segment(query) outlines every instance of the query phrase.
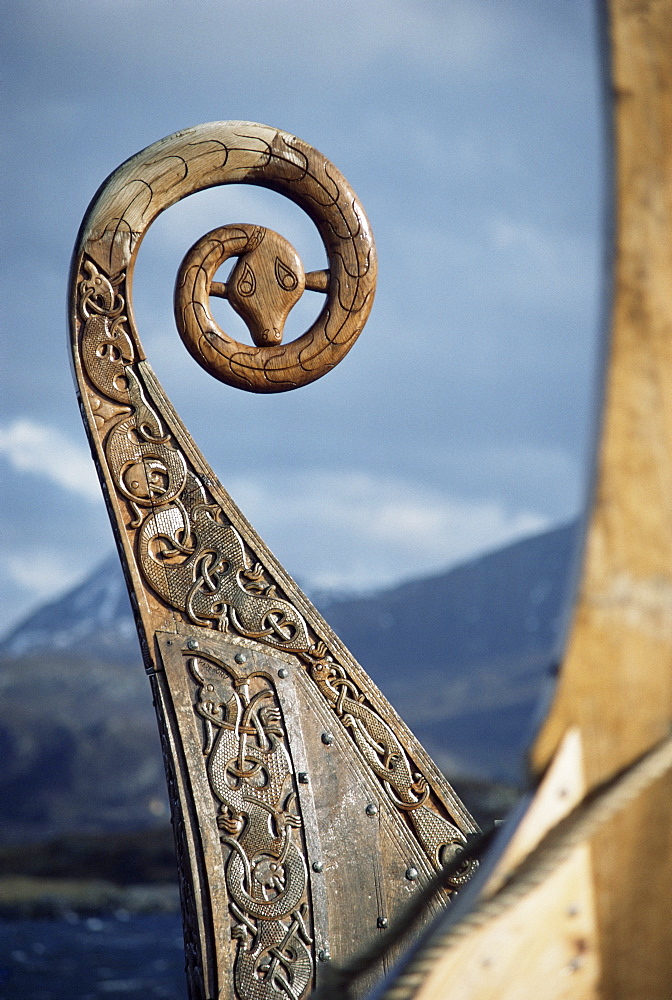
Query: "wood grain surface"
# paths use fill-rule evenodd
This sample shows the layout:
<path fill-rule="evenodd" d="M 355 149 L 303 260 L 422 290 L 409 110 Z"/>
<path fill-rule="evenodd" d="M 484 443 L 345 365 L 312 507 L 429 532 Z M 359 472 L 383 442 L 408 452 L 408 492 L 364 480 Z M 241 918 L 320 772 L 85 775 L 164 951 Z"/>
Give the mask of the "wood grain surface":
<path fill-rule="evenodd" d="M 541 774 L 569 726 L 579 725 L 583 738 L 587 788 L 612 776 L 669 734 L 672 721 L 672 4 L 667 0 L 611 0 L 610 16 L 616 217 L 613 308 L 597 481 L 578 600 L 557 698 L 532 752 L 533 767 Z M 601 947 L 601 997 L 664 999 L 672 994 L 672 776 L 670 772 L 595 838 L 592 845 Z"/>

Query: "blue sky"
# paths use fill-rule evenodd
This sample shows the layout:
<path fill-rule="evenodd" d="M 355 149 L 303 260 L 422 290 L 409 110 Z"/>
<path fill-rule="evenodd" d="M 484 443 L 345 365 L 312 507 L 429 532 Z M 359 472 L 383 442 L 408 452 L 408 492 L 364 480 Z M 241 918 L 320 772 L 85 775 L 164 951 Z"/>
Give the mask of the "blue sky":
<path fill-rule="evenodd" d="M 595 398 L 602 263 L 603 149 L 596 21 L 590 0 L 336 0 L 190 0 L 27 0 L 3 6 L 5 161 L 2 180 L 4 245 L 2 260 L 3 391 L 0 418 L 0 472 L 3 482 L 0 587 L 6 628 L 45 598 L 76 582 L 112 548 L 112 538 L 77 411 L 67 352 L 64 313 L 69 258 L 82 215 L 104 176 L 135 151 L 184 126 L 227 118 L 258 121 L 291 131 L 329 156 L 355 188 L 372 223 L 379 254 L 378 292 L 369 324 L 346 360 L 323 380 L 296 392 L 260 398 L 223 386 L 201 371 L 179 343 L 172 317 L 172 288 L 179 261 L 193 242 L 211 228 L 231 222 L 261 223 L 279 231 L 298 247 L 307 271 L 323 266 L 324 254 L 312 226 L 293 204 L 260 189 L 233 187 L 188 198 L 156 221 L 144 243 L 136 271 L 135 310 L 146 352 L 179 412 L 219 477 L 291 573 L 310 588 L 366 589 L 434 571 L 572 517 L 582 507 Z M 288 329 L 300 334 L 320 302 L 306 293 Z M 237 319 L 220 312 L 223 328 L 242 338 Z"/>

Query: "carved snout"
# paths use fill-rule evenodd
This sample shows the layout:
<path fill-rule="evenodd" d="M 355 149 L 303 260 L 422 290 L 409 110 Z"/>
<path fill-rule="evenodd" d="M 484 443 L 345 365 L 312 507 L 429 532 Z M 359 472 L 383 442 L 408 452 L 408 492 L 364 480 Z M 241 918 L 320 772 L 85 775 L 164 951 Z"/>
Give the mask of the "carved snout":
<path fill-rule="evenodd" d="M 290 311 L 299 299 L 305 288 L 305 273 L 299 255 L 287 240 L 271 230 L 264 230 L 260 241 L 255 249 L 240 256 L 226 285 L 226 294 L 232 306 L 246 323 L 256 346 L 273 346 L 281 343 L 285 322 Z"/>

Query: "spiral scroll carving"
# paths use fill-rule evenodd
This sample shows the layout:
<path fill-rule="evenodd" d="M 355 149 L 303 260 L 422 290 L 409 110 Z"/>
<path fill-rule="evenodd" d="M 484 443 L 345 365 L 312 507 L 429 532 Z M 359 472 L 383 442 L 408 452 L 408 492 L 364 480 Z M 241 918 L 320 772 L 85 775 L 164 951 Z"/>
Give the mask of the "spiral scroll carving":
<path fill-rule="evenodd" d="M 180 334 L 193 357 L 213 376 L 236 387 L 259 393 L 286 391 L 314 381 L 335 366 L 351 348 L 367 320 L 373 300 L 377 270 L 375 248 L 368 220 L 357 197 L 339 171 L 312 147 L 285 132 L 246 122 L 219 122 L 174 134 L 127 161 L 110 180 L 106 198 L 96 201 L 85 221 L 80 245 L 105 274 L 132 276 L 134 262 L 142 238 L 156 215 L 187 195 L 216 184 L 245 183 L 268 187 L 285 195 L 302 207 L 316 224 L 328 256 L 328 276 L 325 305 L 314 323 L 300 338 L 283 346 L 274 337 L 258 340 L 256 346 L 239 343 L 222 331 L 211 315 L 205 278 L 207 267 L 194 268 L 186 261 L 176 287 L 176 318 Z M 229 241 L 231 253 L 250 253 L 250 237 L 244 232 L 236 248 L 233 235 Z M 287 273 L 281 270 L 278 287 L 287 291 Z M 240 231 L 256 228 L 241 226 Z"/>

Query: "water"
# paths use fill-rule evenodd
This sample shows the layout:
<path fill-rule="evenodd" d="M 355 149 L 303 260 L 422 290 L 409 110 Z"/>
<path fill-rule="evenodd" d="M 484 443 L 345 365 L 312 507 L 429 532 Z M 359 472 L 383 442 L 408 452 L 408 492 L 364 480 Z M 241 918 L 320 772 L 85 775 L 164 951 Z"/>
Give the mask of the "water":
<path fill-rule="evenodd" d="M 146 1000 L 151 997 L 166 1000 L 186 1000 L 186 988 L 181 920 L 179 915 L 169 914 L 133 916 L 124 910 L 102 917 L 79 918 L 73 913 L 63 920 L 0 921 L 0 1000 Z"/>

